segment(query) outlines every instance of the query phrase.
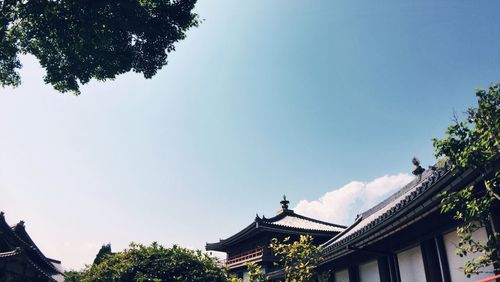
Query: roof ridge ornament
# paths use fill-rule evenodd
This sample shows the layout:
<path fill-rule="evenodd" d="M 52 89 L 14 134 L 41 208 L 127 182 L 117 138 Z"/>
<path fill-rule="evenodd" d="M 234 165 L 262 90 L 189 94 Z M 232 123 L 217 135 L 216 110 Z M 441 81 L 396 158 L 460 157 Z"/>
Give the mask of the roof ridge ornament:
<path fill-rule="evenodd" d="M 258 222 L 257 223 L 262 221 L 262 218 L 258 216 L 260 215 L 256 214 L 256 216 L 254 222 Z"/>
<path fill-rule="evenodd" d="M 289 202 L 286 198 L 286 195 L 283 195 L 283 200 L 281 201 L 280 202 L 281 205 L 283 210 L 288 210 L 288 206 Z"/>
<path fill-rule="evenodd" d="M 420 160 L 418 158 L 414 157 L 413 156 L 412 162 L 415 167 L 413 171 L 412 172 L 413 175 L 418 176 L 422 175 L 425 170 L 420 164 Z"/>

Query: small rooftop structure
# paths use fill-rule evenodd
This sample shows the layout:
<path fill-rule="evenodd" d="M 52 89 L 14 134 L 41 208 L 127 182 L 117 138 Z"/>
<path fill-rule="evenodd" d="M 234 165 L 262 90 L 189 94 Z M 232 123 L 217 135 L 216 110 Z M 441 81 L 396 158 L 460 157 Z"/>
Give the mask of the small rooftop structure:
<path fill-rule="evenodd" d="M 257 214 L 254 221 L 241 231 L 226 239 L 220 239 L 220 241 L 215 243 L 206 243 L 206 250 L 220 251 L 224 252 L 227 248 L 239 243 L 243 240 L 250 238 L 262 232 L 269 232 L 287 234 L 307 234 L 316 237 L 326 237 L 330 238 L 345 230 L 346 226 L 344 226 L 307 217 L 296 213 L 288 207 L 289 202 L 285 195 L 281 202 L 282 208 L 275 217 L 267 218 L 264 216 L 261 217 Z"/>
<path fill-rule="evenodd" d="M 281 203 L 281 208 L 276 215 L 270 218 L 263 216 L 256 215 L 254 221 L 242 230 L 226 239 L 220 239 L 219 242 L 206 244 L 206 250 L 218 251 L 227 253 L 227 259 L 225 263 L 231 272 L 241 274 L 245 270 L 245 264 L 252 261 L 261 264 L 264 270 L 268 271 L 274 268 L 273 262 L 277 260 L 268 247 L 271 239 L 276 238 L 280 240 L 289 236 L 296 239 L 301 235 L 311 235 L 314 239 L 315 244 L 321 244 L 345 230 L 345 226 L 318 220 L 298 214 L 289 208 L 289 202 L 284 195 Z"/>

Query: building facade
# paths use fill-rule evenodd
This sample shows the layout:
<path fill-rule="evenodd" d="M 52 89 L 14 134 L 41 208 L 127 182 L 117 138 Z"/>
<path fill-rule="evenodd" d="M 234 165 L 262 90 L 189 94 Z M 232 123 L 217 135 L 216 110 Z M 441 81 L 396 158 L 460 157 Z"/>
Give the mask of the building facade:
<path fill-rule="evenodd" d="M 229 269 L 229 273 L 245 279 L 246 277 L 246 264 L 249 262 L 257 262 L 261 267 L 265 274 L 277 269 L 274 264 L 277 260 L 269 246 L 272 239 L 276 238 L 282 241 L 285 237 L 289 237 L 293 240 L 297 240 L 300 235 L 311 235 L 314 239 L 314 244 L 321 244 L 343 231 L 347 227 L 318 220 L 303 216 L 296 213 L 287 207 L 289 203 L 285 197 L 281 202 L 282 208 L 275 217 L 269 218 L 256 216 L 255 220 L 245 228 L 239 232 L 228 238 L 215 243 L 206 243 L 206 251 L 217 251 L 226 253 L 225 266 Z"/>
<path fill-rule="evenodd" d="M 457 222 L 448 214 L 441 213 L 441 192 L 454 191 L 472 185 L 477 185 L 480 191 L 484 174 L 471 170 L 458 172 L 431 166 L 413 181 L 379 204 L 357 216 L 354 222 L 343 231 L 322 245 L 325 260 L 319 267 L 319 272 L 330 272 L 330 281 L 348 282 L 412 282 L 441 281 L 448 282 L 477 281 L 494 275 L 494 265 L 490 266 L 484 273 L 467 278 L 462 269 L 464 262 L 472 257 L 460 257 L 455 254 L 458 239 L 456 233 Z M 489 234 L 500 231 L 499 217 L 500 209 L 497 203 L 492 209 L 493 219 L 491 223 L 478 229 L 472 236 L 478 240 L 485 240 Z M 275 271 L 268 276 L 276 281 L 283 281 L 284 271 Z M 492 171 L 498 171 L 498 165 Z M 496 270 L 500 267 L 495 265 Z"/>

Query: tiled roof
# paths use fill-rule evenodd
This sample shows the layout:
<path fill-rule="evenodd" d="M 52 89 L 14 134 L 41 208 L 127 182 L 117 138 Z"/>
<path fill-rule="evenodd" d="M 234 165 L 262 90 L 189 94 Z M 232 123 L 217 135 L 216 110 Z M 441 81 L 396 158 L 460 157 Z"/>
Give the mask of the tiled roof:
<path fill-rule="evenodd" d="M 242 240 L 250 238 L 261 232 L 266 231 L 294 234 L 310 234 L 314 236 L 331 237 L 346 229 L 347 227 L 331 223 L 325 222 L 310 218 L 294 213 L 294 211 L 287 208 L 284 208 L 275 216 L 271 218 L 262 217 L 262 218 L 257 215 L 253 223 L 227 239 L 220 239 L 220 241 L 216 243 L 206 243 L 206 249 L 220 251 L 228 246 L 236 244 Z"/>
<path fill-rule="evenodd" d="M 292 210 L 282 211 L 285 213 L 283 217 L 279 215 L 271 219 L 262 218 L 262 222 L 273 225 L 293 228 L 307 230 L 324 231 L 337 232 L 341 232 L 347 227 L 338 225 L 320 221 L 296 214 Z"/>
<path fill-rule="evenodd" d="M 420 176 L 392 195 L 374 207 L 360 214 L 354 223 L 345 229 L 345 231 L 339 234 L 323 245 L 325 253 L 328 254 L 332 252 L 337 247 L 343 245 L 367 232 L 399 212 L 410 203 L 416 199 L 431 187 L 436 182 L 449 172 L 449 168 L 439 168 L 432 166 Z"/>
<path fill-rule="evenodd" d="M 15 250 L 4 253 L 0 253 L 0 258 L 19 254 L 39 272 L 51 280 L 56 281 L 64 281 L 63 271 L 59 261 L 52 260 L 44 256 L 42 252 L 38 248 L 26 231 L 22 221 L 12 227 L 8 225 L 5 219 L 4 213 L 0 211 L 0 228 L 2 236 L 0 238 L 6 241 L 10 247 Z"/>
<path fill-rule="evenodd" d="M 57 272 L 59 272 L 59 268 L 58 270 L 53 263 L 46 257 L 36 245 L 27 232 L 26 232 L 25 228 L 24 223 L 25 222 L 21 221 L 12 228 L 13 232 L 13 233 L 18 239 L 21 242 L 26 246 L 23 247 L 30 249 L 49 267 L 53 270 Z"/>

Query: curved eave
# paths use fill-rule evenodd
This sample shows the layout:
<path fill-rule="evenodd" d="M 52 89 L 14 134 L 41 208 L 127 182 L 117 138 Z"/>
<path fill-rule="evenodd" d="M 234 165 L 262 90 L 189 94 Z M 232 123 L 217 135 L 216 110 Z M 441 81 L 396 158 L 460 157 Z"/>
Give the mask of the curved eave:
<path fill-rule="evenodd" d="M 229 247 L 241 241 L 254 235 L 255 235 L 256 232 L 258 228 L 258 221 L 256 220 L 245 228 L 239 232 L 232 236 L 231 236 L 226 239 L 222 239 L 218 242 L 214 243 L 206 243 L 205 249 L 208 251 L 219 251 L 223 252 Z"/>

